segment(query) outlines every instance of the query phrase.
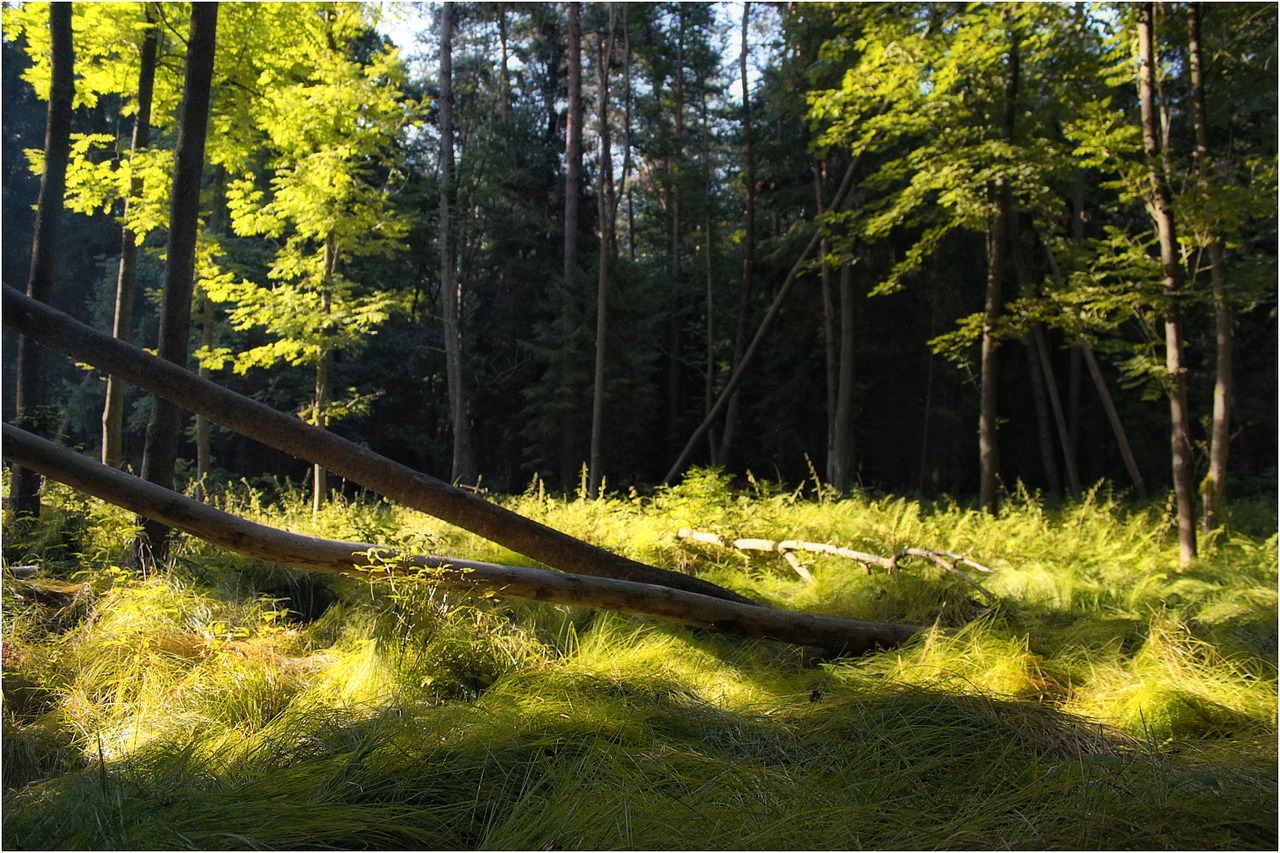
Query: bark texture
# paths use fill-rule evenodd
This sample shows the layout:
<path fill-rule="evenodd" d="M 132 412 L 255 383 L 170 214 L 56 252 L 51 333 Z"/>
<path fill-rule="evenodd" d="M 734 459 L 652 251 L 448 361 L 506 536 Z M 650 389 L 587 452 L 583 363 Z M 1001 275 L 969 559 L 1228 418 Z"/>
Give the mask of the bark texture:
<path fill-rule="evenodd" d="M 49 9 L 51 37 L 51 81 L 45 140 L 45 164 L 40 185 L 27 293 L 41 302 L 48 302 L 52 295 L 57 263 L 57 247 L 63 210 L 70 145 L 72 106 L 74 95 L 74 50 L 72 40 L 72 9 L 70 3 L 51 3 Z M 43 354 L 32 341 L 20 336 L 16 358 L 16 411 L 19 422 L 39 429 L 44 418 L 40 410 L 44 399 L 42 362 Z M 40 513 L 39 476 L 19 466 L 13 469 L 10 495 L 14 517 L 36 516 Z"/>
<path fill-rule="evenodd" d="M 214 62 L 218 8 L 217 3 L 196 3 L 192 7 L 183 98 L 183 113 L 175 148 L 175 161 L 160 322 L 158 351 L 160 358 L 183 367 L 187 364 L 202 174 Z M 181 411 L 167 400 L 157 399 L 146 430 L 142 476 L 149 481 L 167 487 L 172 485 L 181 428 Z M 167 555 L 167 530 L 163 524 L 148 520 L 138 541 L 137 558 L 143 566 L 162 562 Z"/>
<path fill-rule="evenodd" d="M 1 315 L 5 324 L 68 356 L 120 376 L 135 385 L 236 432 L 303 460 L 324 464 L 329 471 L 407 506 L 437 517 L 547 565 L 568 572 L 651 583 L 763 607 L 747 598 L 701 579 L 643 564 L 588 544 L 488 502 L 481 497 L 387 459 L 356 444 L 194 375 L 189 371 L 92 328 L 5 285 Z"/>
<path fill-rule="evenodd" d="M 437 585 L 468 592 L 487 593 L 564 605 L 607 609 L 744 637 L 764 638 L 821 648 L 833 653 L 854 654 L 900 644 L 922 629 L 915 626 L 860 621 L 761 608 L 658 585 L 434 556 L 411 555 L 373 544 L 347 542 L 306 537 L 253 523 L 101 464 L 6 424 L 3 428 L 4 455 L 79 490 L 127 508 L 241 554 L 296 569 L 377 577 L 387 573 L 419 576 Z"/>

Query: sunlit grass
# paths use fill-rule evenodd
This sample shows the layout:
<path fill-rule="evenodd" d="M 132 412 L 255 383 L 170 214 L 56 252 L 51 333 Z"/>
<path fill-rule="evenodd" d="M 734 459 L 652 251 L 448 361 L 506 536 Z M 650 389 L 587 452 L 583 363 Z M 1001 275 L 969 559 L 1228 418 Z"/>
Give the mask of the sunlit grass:
<path fill-rule="evenodd" d="M 1166 506 L 1130 506 L 1101 488 L 1072 503 L 1052 505 L 1018 492 L 994 518 L 954 502 L 782 490 L 760 481 L 736 492 L 715 472 L 655 494 L 561 501 L 533 488 L 507 505 L 550 525 L 657 565 L 692 572 L 783 607 L 929 626 L 906 645 L 859 658 L 813 661 L 810 652 L 763 641 L 745 641 L 613 614 L 458 596 L 409 580 L 390 583 L 297 576 L 182 539 L 172 568 L 145 579 L 123 568 L 132 521 L 106 506 L 54 489 L 54 522 L 29 543 L 6 543 L 7 553 L 86 587 L 74 602 L 41 599 L 7 578 L 4 587 L 4 843 L 10 847 L 335 848 L 1061 848 L 1275 847 L 1276 839 L 1276 542 L 1273 504 L 1233 507 L 1232 525 L 1193 569 L 1180 572 Z M 274 502 L 241 488 L 219 498 L 231 510 L 298 531 L 492 560 L 528 562 L 422 515 L 379 502 L 341 501 L 313 518 L 304 494 L 285 488 Z M 735 536 L 828 542 L 887 556 L 908 545 L 957 552 L 999 570 L 980 581 L 998 597 L 992 607 L 962 580 L 924 560 L 909 560 L 894 574 L 829 557 L 805 558 L 816 582 L 806 584 L 776 554 L 745 555 L 679 541 L 680 526 Z"/>

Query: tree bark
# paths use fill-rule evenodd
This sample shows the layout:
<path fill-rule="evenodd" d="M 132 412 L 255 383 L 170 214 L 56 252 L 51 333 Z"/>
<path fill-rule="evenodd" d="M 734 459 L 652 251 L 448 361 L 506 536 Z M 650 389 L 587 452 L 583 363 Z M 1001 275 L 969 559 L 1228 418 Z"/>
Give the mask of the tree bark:
<path fill-rule="evenodd" d="M 742 274 L 734 338 L 734 348 L 731 368 L 735 371 L 742 360 L 746 343 L 756 249 L 755 164 L 748 69 L 750 2 L 744 2 L 739 63 L 742 91 L 742 128 L 744 144 L 744 171 L 743 175 L 745 203 Z M 737 391 L 729 398 L 719 449 L 718 464 L 727 464 L 735 435 L 740 403 Z"/>
<path fill-rule="evenodd" d="M 638 563 L 573 538 L 489 502 L 478 496 L 385 458 L 354 443 L 202 379 L 186 370 L 94 329 L 5 285 L 0 315 L 4 324 L 78 361 L 88 363 L 196 413 L 203 414 L 224 427 L 305 461 L 325 463 L 327 470 L 409 507 L 439 518 L 562 571 L 652 583 L 754 605 L 750 599 L 700 579 Z"/>
<path fill-rule="evenodd" d="M 574 296 L 574 278 L 578 257 L 581 180 L 583 164 L 582 133 L 583 109 L 581 83 L 581 46 L 580 3 L 568 3 L 567 101 L 565 138 L 566 142 L 563 281 L 563 303 L 560 321 L 561 334 L 567 340 L 575 333 L 572 311 Z M 576 445 L 575 413 L 567 405 L 558 413 L 560 438 L 559 462 L 561 485 L 566 489 L 573 482 L 575 466 L 581 462 L 580 449 Z M 562 371 L 560 395 L 567 400 L 575 399 L 577 392 L 570 384 L 569 370 Z"/>
<path fill-rule="evenodd" d="M 854 377 L 855 363 L 855 331 L 854 298 L 852 282 L 852 264 L 845 263 L 840 267 L 839 286 L 839 332 L 840 338 L 836 404 L 834 428 L 835 438 L 833 450 L 835 466 L 830 482 L 838 492 L 845 492 L 852 486 Z"/>
<path fill-rule="evenodd" d="M 817 248 L 822 235 L 822 229 L 818 227 L 783 282 L 742 357 L 734 369 L 711 410 L 691 436 L 664 478 L 664 482 L 669 483 L 682 472 L 694 448 L 704 437 L 717 418 L 724 412 L 729 400 L 737 390 L 769 331 L 780 314 L 783 306 L 801 270 Z M 851 162 L 832 201 L 832 207 L 840 207 L 853 185 L 853 179 L 861 157 L 861 152 Z"/>
<path fill-rule="evenodd" d="M 1234 312 L 1228 295 L 1223 243 L 1218 234 L 1210 233 L 1208 245 L 1211 286 L 1214 306 L 1216 367 L 1209 455 L 1209 471 L 1202 484 L 1203 508 L 1202 529 L 1206 534 L 1220 527 L 1226 484 L 1230 442 L 1231 411 L 1234 382 L 1233 356 L 1234 344 Z M 1203 193 L 1210 194 L 1215 188 L 1204 85 L 1201 32 L 1202 3 L 1188 3 L 1189 51 L 1189 68 L 1192 86 L 1193 104 L 1192 114 L 1196 138 L 1196 172 Z"/>
<path fill-rule="evenodd" d="M 88 494 L 157 519 L 166 524 L 243 555 L 296 569 L 349 574 L 371 579 L 392 574 L 419 577 L 431 584 L 472 593 L 501 595 L 561 605 L 607 609 L 737 636 L 768 639 L 821 648 L 833 654 L 856 654 L 900 644 L 923 629 L 917 626 L 870 622 L 762 608 L 653 584 L 434 556 L 410 555 L 374 544 L 346 542 L 307 537 L 253 523 L 126 474 L 5 424 L 3 430 L 5 455 Z"/>
<path fill-rule="evenodd" d="M 1144 480 L 1138 467 L 1121 420 L 1092 348 L 1086 344 L 1081 347 L 1082 354 L 1111 426 L 1124 463 L 1135 488 L 1135 493 L 1139 499 L 1146 500 L 1148 496 Z"/>
<path fill-rule="evenodd" d="M 133 330 L 133 308 L 136 290 L 138 240 L 128 223 L 134 200 L 142 196 L 143 180 L 135 171 L 131 176 L 129 194 L 125 201 L 119 266 L 112 333 L 117 338 L 129 340 Z M 158 48 L 158 29 L 152 16 L 152 6 L 147 2 L 144 6 L 144 21 L 146 25 L 141 51 L 136 113 L 131 142 L 131 159 L 149 146 L 151 116 Z M 125 400 L 123 383 L 110 375 L 107 379 L 106 396 L 102 418 L 102 462 L 113 467 L 120 467 L 123 461 L 123 416 Z"/>
<path fill-rule="evenodd" d="M 598 497 L 603 479 L 602 464 L 602 453 L 607 331 L 607 310 L 609 273 L 614 241 L 613 228 L 613 214 L 614 210 L 611 149 L 611 136 L 609 124 L 609 66 L 612 54 L 613 38 L 614 10 L 610 4 L 609 13 L 609 32 L 598 34 L 597 70 L 598 76 L 598 128 L 600 148 L 600 174 L 598 178 L 598 212 L 600 223 L 600 242 L 598 262 L 595 354 L 589 459 L 589 478 L 588 489 L 591 497 Z"/>
<path fill-rule="evenodd" d="M 474 484 L 477 472 L 472 445 L 465 381 L 460 323 L 461 298 L 460 285 L 456 280 L 450 215 L 453 185 L 454 140 L 452 78 L 452 47 L 453 7 L 451 3 L 441 5 L 440 20 L 439 116 L 441 140 L 439 152 L 440 272 L 443 334 L 451 427 L 453 436 L 451 476 L 455 482 Z"/>
<path fill-rule="evenodd" d="M 46 303 L 51 300 L 57 265 L 57 251 L 66 185 L 66 174 L 70 153 L 72 106 L 74 95 L 74 52 L 72 30 L 72 7 L 70 3 L 52 3 L 49 8 L 51 39 L 51 80 L 46 125 L 44 170 L 41 178 L 27 291 L 30 297 Z M 41 408 L 44 402 L 42 353 L 33 341 L 19 337 L 16 358 L 16 413 L 19 424 L 47 433 Z M 39 478 L 36 473 L 18 466 L 13 469 L 10 490 L 12 518 L 39 516 L 40 511 Z"/>
<path fill-rule="evenodd" d="M 998 370 L 996 324 L 1002 309 L 1006 254 L 1012 211 L 1012 193 L 1008 175 L 1001 175 L 995 179 L 993 192 L 996 211 L 989 226 L 987 286 L 984 305 L 981 348 L 979 442 L 980 472 L 979 505 L 988 512 L 995 513 L 997 506 L 996 490 L 999 465 L 997 396 Z M 1014 135 L 1020 58 L 1017 30 L 1010 26 L 1010 44 L 1007 61 L 1001 136 L 1006 143 L 1013 143 Z"/>
<path fill-rule="evenodd" d="M 1154 100 L 1155 82 L 1155 54 L 1154 41 L 1155 7 L 1154 3 L 1143 3 L 1138 6 L 1137 33 L 1139 52 L 1138 90 L 1140 99 L 1143 142 L 1147 160 L 1150 195 L 1149 205 L 1160 246 L 1165 289 L 1169 304 L 1164 316 L 1164 332 L 1170 409 L 1172 470 L 1178 522 L 1180 564 L 1186 568 L 1195 558 L 1197 549 L 1196 537 L 1194 471 L 1189 433 L 1190 420 L 1186 384 L 1186 369 L 1183 365 L 1183 334 L 1181 312 L 1178 302 L 1182 289 L 1182 272 L 1178 256 L 1176 227 L 1170 190 L 1157 130 L 1157 114 Z"/>
<path fill-rule="evenodd" d="M 159 334 L 158 356 L 181 367 L 187 364 L 201 185 L 215 51 L 218 4 L 198 3 L 192 6 L 183 99 L 183 115 L 177 139 Z M 148 423 L 142 470 L 144 479 L 167 488 L 172 486 L 181 426 L 181 411 L 167 400 L 156 399 Z M 137 558 L 141 567 L 155 567 L 167 557 L 167 527 L 147 519 L 137 543 Z"/>

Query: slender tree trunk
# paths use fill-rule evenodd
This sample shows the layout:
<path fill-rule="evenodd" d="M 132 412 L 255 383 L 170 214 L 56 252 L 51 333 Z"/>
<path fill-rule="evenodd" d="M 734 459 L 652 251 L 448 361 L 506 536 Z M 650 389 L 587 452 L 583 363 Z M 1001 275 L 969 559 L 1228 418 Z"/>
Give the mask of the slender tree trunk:
<path fill-rule="evenodd" d="M 608 283 L 611 257 L 613 253 L 613 214 L 614 210 L 611 149 L 611 135 L 609 123 L 609 67 L 611 60 L 613 41 L 614 7 L 609 5 L 609 32 L 598 34 L 597 72 L 598 76 L 598 128 L 600 148 L 600 169 L 598 192 L 598 212 L 600 223 L 600 242 L 598 263 L 595 358 L 589 465 L 589 494 L 598 498 L 603 480 L 602 464 L 603 423 L 606 365 Z"/>
<path fill-rule="evenodd" d="M 72 7 L 70 3 L 52 3 L 49 8 L 51 39 L 51 79 L 45 141 L 45 163 L 40 185 L 27 294 L 43 303 L 51 300 L 56 273 L 58 244 L 70 150 L 72 103 L 74 96 L 74 50 L 72 38 Z M 21 335 L 16 358 L 16 422 L 37 434 L 48 434 L 48 429 L 41 408 L 45 398 L 43 386 L 43 353 L 33 341 Z M 10 497 L 13 517 L 36 517 L 40 514 L 39 475 L 18 465 L 12 469 Z"/>
<path fill-rule="evenodd" d="M 1144 148 L 1146 153 L 1150 188 L 1150 207 L 1160 245 L 1165 289 L 1171 300 L 1163 318 L 1170 405 L 1172 470 L 1178 521 L 1180 564 L 1185 567 L 1195 559 L 1197 549 L 1196 536 L 1194 470 L 1189 433 L 1190 420 L 1186 384 L 1186 369 L 1183 365 L 1182 320 L 1177 301 L 1182 289 L 1182 273 L 1177 251 L 1177 236 L 1171 196 L 1157 132 L 1157 113 L 1154 101 L 1155 81 L 1155 54 L 1154 41 L 1155 7 L 1154 3 L 1141 3 L 1138 8 L 1137 35 L 1139 46 L 1139 90 Z"/>
<path fill-rule="evenodd" d="M 684 103 L 685 42 L 686 24 L 684 7 L 677 5 L 678 31 L 673 79 L 673 102 L 672 112 L 675 155 L 669 154 L 665 157 L 667 188 L 668 259 L 667 272 L 669 282 L 667 390 L 667 442 L 670 447 L 677 441 L 683 397 L 683 330 L 685 313 L 680 284 L 682 272 L 682 197 L 683 193 Z"/>
<path fill-rule="evenodd" d="M 1207 533 L 1220 527 L 1225 492 L 1230 444 L 1230 420 L 1234 379 L 1233 361 L 1234 339 L 1234 312 L 1228 295 L 1223 244 L 1217 233 L 1210 233 L 1208 247 L 1216 333 L 1216 366 L 1209 454 L 1209 470 L 1201 488 L 1204 502 L 1202 528 Z M 1209 194 L 1215 189 L 1203 73 L 1201 30 L 1203 3 L 1188 3 L 1189 63 L 1193 97 L 1193 117 L 1196 139 L 1196 172 L 1204 193 Z"/>
<path fill-rule="evenodd" d="M 161 358 L 183 367 L 187 364 L 202 173 L 215 51 L 218 4 L 197 2 L 192 8 L 184 87 L 182 119 L 177 139 L 160 323 L 158 353 Z M 146 435 L 142 474 L 147 481 L 172 488 L 181 426 L 181 412 L 172 402 L 158 398 L 154 401 Z M 139 565 L 150 570 L 163 562 L 168 554 L 168 527 L 146 519 L 136 548 Z"/>
<path fill-rule="evenodd" d="M 1135 488 L 1135 493 L 1140 500 L 1146 500 L 1148 496 L 1144 480 L 1138 467 L 1121 420 L 1092 348 L 1087 344 L 1081 347 L 1082 354 L 1111 426 L 1124 463 Z"/>
<path fill-rule="evenodd" d="M 632 70 L 632 57 L 629 21 L 629 12 L 630 4 L 623 4 L 623 12 L 624 68 L 623 72 L 624 94 L 624 109 L 622 186 L 627 198 L 627 258 L 634 262 L 636 254 L 633 191 L 630 178 L 633 166 L 632 137 L 632 103 L 633 99 L 631 78 Z"/>
<path fill-rule="evenodd" d="M 195 415 L 195 428 L 197 460 L 195 495 L 197 500 L 205 501 L 207 489 L 207 478 L 211 467 L 210 424 L 205 416 Z M 225 236 L 226 216 L 226 191 L 227 177 L 225 167 L 220 164 L 214 170 L 214 185 L 212 209 L 208 223 L 208 231 L 219 238 Z M 201 307 L 200 318 L 200 347 L 207 352 L 212 349 L 216 319 L 215 303 L 203 290 L 199 295 Z M 211 374 L 210 369 L 202 363 L 198 369 L 198 375 L 207 379 Z"/>
<path fill-rule="evenodd" d="M 1045 386 L 1046 378 L 1042 370 L 1034 336 L 1029 336 L 1025 344 L 1029 376 L 1031 382 L 1036 413 L 1037 432 L 1042 464 L 1048 490 L 1052 495 L 1062 496 L 1062 484 L 1051 430 L 1047 390 Z M 1039 327 L 1037 323 L 1033 328 L 1037 332 Z"/>
<path fill-rule="evenodd" d="M 451 425 L 453 437 L 451 477 L 456 483 L 473 484 L 476 478 L 476 468 L 472 446 L 467 403 L 460 322 L 461 284 L 456 280 L 453 239 L 451 228 L 451 201 L 453 190 L 454 132 L 453 122 L 452 53 L 453 5 L 445 2 L 441 8 L 439 117 L 441 140 L 439 153 L 440 271 L 443 333 Z"/>
<path fill-rule="evenodd" d="M 742 91 L 741 119 L 744 144 L 744 171 L 743 175 L 745 203 L 742 274 L 735 328 L 732 369 L 736 370 L 742 360 L 746 344 L 755 259 L 756 225 L 755 194 L 756 190 L 755 163 L 748 69 L 750 2 L 745 2 L 743 10 L 739 63 Z M 719 464 L 727 464 L 735 436 L 740 407 L 739 396 L 736 392 L 729 398 L 720 445 Z"/>
<path fill-rule="evenodd" d="M 1002 309 L 1005 263 L 1012 207 L 1012 195 L 1008 177 L 1002 175 L 996 178 L 993 192 L 996 209 L 989 227 L 987 288 L 984 307 L 981 349 L 981 393 L 979 431 L 980 471 L 979 504 L 985 510 L 994 514 L 997 506 L 996 490 L 999 465 L 997 406 L 997 340 L 995 336 L 995 326 Z M 1019 77 L 1019 48 L 1017 30 L 1010 27 L 1010 46 L 1007 61 L 1001 136 L 1006 143 L 1012 143 L 1015 130 L 1016 100 Z"/>
<path fill-rule="evenodd" d="M 839 357 L 836 328 L 837 322 L 828 257 L 830 246 L 830 239 L 824 234 L 819 245 L 821 291 L 823 314 L 824 345 L 827 401 L 827 438 L 825 476 L 828 483 L 834 483 L 836 476 L 836 409 L 838 404 L 839 382 Z M 815 199 L 819 217 L 826 212 L 825 185 L 828 169 L 828 161 L 826 157 L 815 163 Z"/>
<path fill-rule="evenodd" d="M 851 264 L 845 263 L 840 266 L 839 283 L 839 331 L 840 339 L 837 390 L 835 413 L 833 457 L 835 464 L 830 483 L 838 492 L 845 492 L 852 486 L 853 436 L 854 370 L 855 322 Z"/>
<path fill-rule="evenodd" d="M 121 255 L 118 274 L 112 335 L 125 340 L 131 338 L 133 326 L 132 320 L 136 286 L 137 258 L 137 239 L 129 224 L 134 200 L 140 198 L 143 190 L 143 179 L 136 172 L 131 175 L 129 194 L 125 201 L 121 245 Z M 150 123 L 158 49 L 158 28 L 154 25 L 151 3 L 145 3 L 144 10 L 146 27 L 141 52 L 136 114 L 131 141 L 131 157 L 136 158 L 137 154 L 149 146 Z M 114 377 L 108 376 L 102 422 L 102 462 L 113 467 L 120 467 L 123 461 L 123 416 L 125 400 L 124 385 Z"/>
<path fill-rule="evenodd" d="M 566 139 L 563 281 L 563 303 L 560 321 L 561 333 L 565 340 L 571 339 L 575 331 L 572 310 L 574 295 L 574 272 L 577 266 L 579 227 L 579 206 L 583 162 L 582 139 L 583 109 L 581 79 L 581 46 L 580 3 L 572 2 L 568 6 L 569 25 L 568 29 Z M 559 412 L 560 441 L 559 464 L 562 487 L 567 488 L 573 482 L 575 466 L 582 460 L 574 440 L 576 433 L 574 411 L 567 406 Z M 560 392 L 564 399 L 573 399 L 577 393 L 571 386 L 567 369 L 563 367 Z"/>

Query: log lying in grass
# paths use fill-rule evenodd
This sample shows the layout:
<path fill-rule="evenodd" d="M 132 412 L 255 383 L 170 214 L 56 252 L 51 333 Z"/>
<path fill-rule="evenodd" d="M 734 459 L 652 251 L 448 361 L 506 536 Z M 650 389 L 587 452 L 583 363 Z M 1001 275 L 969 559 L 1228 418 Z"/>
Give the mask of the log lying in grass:
<path fill-rule="evenodd" d="M 819 648 L 838 654 L 854 654 L 899 644 L 922 629 L 917 626 L 870 622 L 791 612 L 732 601 L 654 584 L 433 556 L 405 554 L 391 548 L 302 536 L 245 520 L 109 467 L 5 423 L 3 427 L 3 455 L 14 462 L 74 488 L 246 556 L 296 569 L 374 577 L 384 574 L 421 575 L 439 586 L 474 593 L 491 594 L 565 605 L 606 609 L 743 637 L 764 638 Z"/>
<path fill-rule="evenodd" d="M 704 580 L 640 563 L 607 551 L 540 524 L 437 479 L 415 471 L 323 430 L 203 379 L 193 373 L 92 328 L 7 286 L 3 287 L 3 323 L 49 348 L 109 373 L 229 429 L 328 470 L 410 508 L 424 512 L 554 568 L 573 573 L 649 583 L 760 607 L 759 603 Z"/>
<path fill-rule="evenodd" d="M 930 559 L 976 588 L 991 604 L 996 600 L 993 594 L 958 568 L 957 564 L 967 565 L 985 573 L 994 573 L 992 569 L 963 556 L 949 552 L 911 547 L 902 548 L 890 558 L 823 543 L 806 542 L 797 540 L 731 539 L 711 533 L 682 528 L 677 533 L 677 538 L 717 545 L 726 549 L 767 551 L 781 554 L 803 579 L 812 583 L 813 577 L 794 556 L 795 550 L 851 559 L 868 567 L 875 565 L 892 572 L 897 570 L 902 559 L 906 557 L 918 557 Z"/>

